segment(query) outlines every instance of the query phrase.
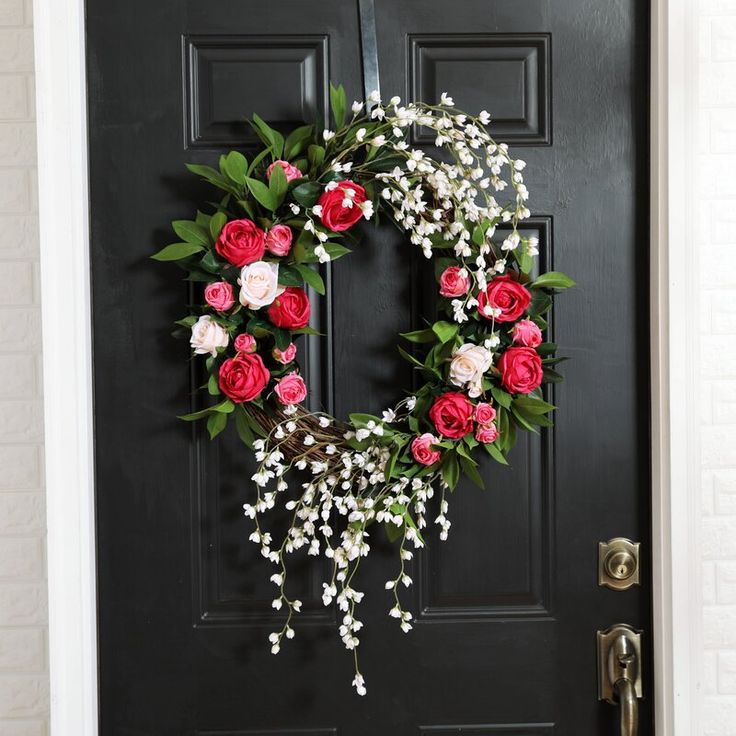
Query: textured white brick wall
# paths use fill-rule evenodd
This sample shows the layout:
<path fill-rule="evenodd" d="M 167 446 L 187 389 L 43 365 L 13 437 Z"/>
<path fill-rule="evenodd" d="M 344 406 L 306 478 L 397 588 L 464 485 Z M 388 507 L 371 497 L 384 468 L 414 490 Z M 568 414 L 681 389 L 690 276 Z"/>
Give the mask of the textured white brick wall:
<path fill-rule="evenodd" d="M 702 502 L 701 547 L 703 578 L 703 629 L 704 665 L 702 714 L 704 736 L 736 735 L 736 178 L 733 173 L 736 168 L 736 0 L 699 0 L 696 5 L 697 21 L 697 68 L 695 76 L 697 108 L 693 113 L 697 175 L 695 179 L 697 223 L 693 223 L 700 271 L 701 334 L 700 341 L 700 391 L 703 407 L 699 423 L 702 470 Z"/>
<path fill-rule="evenodd" d="M 35 185 L 35 132 L 34 115 L 32 0 L 0 0 L 0 285 L 0 471 L 0 736 L 48 736 L 48 713 L 47 616 L 43 474 L 40 313 L 38 278 L 38 248 Z"/>

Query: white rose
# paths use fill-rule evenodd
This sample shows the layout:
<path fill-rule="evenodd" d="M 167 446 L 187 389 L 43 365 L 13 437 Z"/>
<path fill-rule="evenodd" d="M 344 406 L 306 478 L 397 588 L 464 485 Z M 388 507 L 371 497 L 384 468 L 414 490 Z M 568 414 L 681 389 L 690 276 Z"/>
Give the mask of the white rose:
<path fill-rule="evenodd" d="M 217 348 L 227 346 L 229 341 L 228 333 L 223 327 L 214 321 L 208 314 L 200 317 L 192 327 L 192 331 L 190 340 L 190 344 L 194 350 L 195 354 L 210 354 L 214 357 L 217 353 Z"/>
<path fill-rule="evenodd" d="M 277 295 L 281 293 L 284 289 L 278 285 L 278 264 L 264 261 L 257 261 L 242 268 L 239 281 L 240 287 L 239 301 L 242 305 L 254 309 L 259 309 L 272 303 Z"/>
<path fill-rule="evenodd" d="M 466 343 L 454 352 L 449 371 L 449 379 L 452 384 L 460 387 L 468 386 L 470 397 L 476 397 L 480 395 L 482 388 L 482 377 L 492 364 L 492 354 L 489 350 L 482 346 Z"/>

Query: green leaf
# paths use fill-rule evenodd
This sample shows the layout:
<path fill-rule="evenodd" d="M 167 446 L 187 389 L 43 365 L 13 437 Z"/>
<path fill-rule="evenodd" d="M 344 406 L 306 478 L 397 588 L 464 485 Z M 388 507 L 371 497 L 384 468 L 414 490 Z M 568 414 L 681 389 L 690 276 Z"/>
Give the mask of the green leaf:
<path fill-rule="evenodd" d="M 304 145 L 313 135 L 313 125 L 305 125 L 297 128 L 289 134 L 284 145 L 284 156 L 286 160 L 291 160 L 304 150 Z"/>
<path fill-rule="evenodd" d="M 210 375 L 207 384 L 207 389 L 209 394 L 215 396 L 220 394 L 220 391 L 217 377 L 214 375 Z"/>
<path fill-rule="evenodd" d="M 346 94 L 343 85 L 336 87 L 330 84 L 330 99 L 332 112 L 336 127 L 338 129 L 344 127 L 347 104 Z"/>
<path fill-rule="evenodd" d="M 331 260 L 335 260 L 343 256 L 352 252 L 350 249 L 338 243 L 332 242 L 327 242 L 323 244 L 326 251 L 330 256 Z"/>
<path fill-rule="evenodd" d="M 431 329 L 438 337 L 441 343 L 446 343 L 453 339 L 457 334 L 459 327 L 457 324 L 452 324 L 445 321 L 438 321 L 433 324 Z"/>
<path fill-rule="evenodd" d="M 295 268 L 299 271 L 304 281 L 317 291 L 321 295 L 325 295 L 326 289 L 324 282 L 318 271 L 302 264 L 295 264 Z"/>
<path fill-rule="evenodd" d="M 423 363 L 406 351 L 399 346 L 396 346 L 401 356 L 410 363 L 420 368 L 425 369 L 425 365 Z"/>
<path fill-rule="evenodd" d="M 502 389 L 494 386 L 491 390 L 492 395 L 499 405 L 507 409 L 511 408 L 512 399 L 511 395 Z"/>
<path fill-rule="evenodd" d="M 556 343 L 548 343 L 541 343 L 536 349 L 539 354 L 543 356 L 549 355 L 553 355 L 556 351 L 558 347 Z"/>
<path fill-rule="evenodd" d="M 377 425 L 382 423 L 382 420 L 378 417 L 374 415 L 362 413 L 353 413 L 349 415 L 349 419 L 355 428 L 365 428 L 371 421 Z"/>
<path fill-rule="evenodd" d="M 486 451 L 492 458 L 498 462 L 503 465 L 508 465 L 508 462 L 506 458 L 499 448 L 497 447 L 495 443 L 490 443 L 488 444 L 484 444 L 483 446 Z"/>
<path fill-rule="evenodd" d="M 521 410 L 525 414 L 544 414 L 554 410 L 554 406 L 540 399 L 529 396 L 519 396 L 514 401 L 514 406 Z"/>
<path fill-rule="evenodd" d="M 202 211 L 197 211 L 195 222 L 208 230 L 209 224 L 211 220 L 211 216 L 201 212 Z"/>
<path fill-rule="evenodd" d="M 517 254 L 516 255 L 518 263 L 522 273 L 526 274 L 530 273 L 533 267 L 534 263 L 533 258 L 529 254 L 525 253 Z"/>
<path fill-rule="evenodd" d="M 221 413 L 214 413 L 208 418 L 207 425 L 207 429 L 211 440 L 214 439 L 218 434 L 222 432 L 227 424 L 228 415 Z"/>
<path fill-rule="evenodd" d="M 231 191 L 232 188 L 230 182 L 219 172 L 208 166 L 193 164 L 186 164 L 186 168 L 191 172 L 196 174 L 215 186 L 225 191 Z"/>
<path fill-rule="evenodd" d="M 272 327 L 272 333 L 274 336 L 276 347 L 280 350 L 285 350 L 292 343 L 291 333 L 287 330 L 276 327 Z"/>
<path fill-rule="evenodd" d="M 217 212 L 211 217 L 209 224 L 210 235 L 212 236 L 213 241 L 217 241 L 221 231 L 227 221 L 227 216 L 222 212 Z"/>
<path fill-rule="evenodd" d="M 202 269 L 214 275 L 218 275 L 222 269 L 222 264 L 217 257 L 215 251 L 209 250 L 199 262 Z"/>
<path fill-rule="evenodd" d="M 176 321 L 175 324 L 190 328 L 196 323 L 198 318 L 194 315 L 190 315 L 186 317 Z"/>
<path fill-rule="evenodd" d="M 552 299 L 550 295 L 543 291 L 534 289 L 532 292 L 532 301 L 528 310 L 529 315 L 538 319 L 552 307 Z"/>
<path fill-rule="evenodd" d="M 394 471 L 397 459 L 403 448 L 403 445 L 397 443 L 393 448 L 387 461 L 384 470 L 384 476 L 387 482 L 391 477 Z"/>
<path fill-rule="evenodd" d="M 403 536 L 404 532 L 404 528 L 396 525 L 391 522 L 384 522 L 384 528 L 389 542 L 394 543 Z"/>
<path fill-rule="evenodd" d="M 313 144 L 308 147 L 308 159 L 311 167 L 318 168 L 323 163 L 326 153 L 325 148 L 319 145 Z"/>
<path fill-rule="evenodd" d="M 274 198 L 275 206 L 271 209 L 276 210 L 282 203 L 288 187 L 288 184 L 284 170 L 279 164 L 271 170 L 268 187 Z"/>
<path fill-rule="evenodd" d="M 311 207 L 315 205 L 322 191 L 322 186 L 316 182 L 305 182 L 295 187 L 292 191 L 292 195 L 296 202 L 297 202 L 304 207 Z"/>
<path fill-rule="evenodd" d="M 172 261 L 181 260 L 204 250 L 202 245 L 184 242 L 171 244 L 167 246 L 155 254 L 151 256 L 152 259 L 160 261 Z"/>
<path fill-rule="evenodd" d="M 278 283 L 284 286 L 301 286 L 304 280 L 299 270 L 294 266 L 285 266 L 283 265 L 279 267 L 278 276 Z"/>
<path fill-rule="evenodd" d="M 284 138 L 280 133 L 266 124 L 257 114 L 253 114 L 252 124 L 257 134 L 263 142 L 267 144 L 271 147 L 274 160 L 283 158 Z"/>
<path fill-rule="evenodd" d="M 414 331 L 405 333 L 400 333 L 400 336 L 413 343 L 427 343 L 434 342 L 439 338 L 432 328 L 426 328 L 428 329 Z"/>
<path fill-rule="evenodd" d="M 324 336 L 324 334 L 313 328 L 309 326 L 304 326 L 306 327 L 298 328 L 291 331 L 295 334 L 303 334 L 317 336 Z"/>
<path fill-rule="evenodd" d="M 257 202 L 270 211 L 274 211 L 277 207 L 276 197 L 270 189 L 262 182 L 246 176 L 245 181 L 250 191 Z"/>
<path fill-rule="evenodd" d="M 455 488 L 459 479 L 460 473 L 460 469 L 457 457 L 454 453 L 448 451 L 445 455 L 444 461 L 442 463 L 441 468 L 442 478 L 451 490 Z"/>
<path fill-rule="evenodd" d="M 178 418 L 185 421 L 194 421 L 214 413 L 230 414 L 234 411 L 235 406 L 229 398 L 217 404 L 193 413 L 179 416 Z"/>
<path fill-rule="evenodd" d="M 262 160 L 268 156 L 271 152 L 271 148 L 269 147 L 260 152 L 253 160 L 250 164 L 247 171 L 247 176 L 250 176 L 251 174 Z"/>
<path fill-rule="evenodd" d="M 564 377 L 560 373 L 555 370 L 551 368 L 544 368 L 543 373 L 543 379 L 545 383 L 559 383 L 563 381 Z"/>
<path fill-rule="evenodd" d="M 172 222 L 172 227 L 177 235 L 186 242 L 201 245 L 209 245 L 209 233 L 200 225 L 193 221 L 182 220 Z"/>
<path fill-rule="evenodd" d="M 562 272 L 551 271 L 540 275 L 532 284 L 533 289 L 534 288 L 567 289 L 575 285 L 576 282 Z"/>
<path fill-rule="evenodd" d="M 240 153 L 236 151 L 231 151 L 226 155 L 224 162 L 224 168 L 227 175 L 233 182 L 240 186 L 244 185 L 248 164 L 247 159 Z"/>
<path fill-rule="evenodd" d="M 526 415 L 521 411 L 512 405 L 511 411 L 513 415 L 515 420 L 520 426 L 529 431 L 537 433 L 538 431 L 534 425 L 534 423 L 530 420 L 532 415 Z"/>
<path fill-rule="evenodd" d="M 485 484 L 477 469 L 476 464 L 471 460 L 461 455 L 459 458 L 459 462 L 463 472 L 475 485 L 482 489 L 485 489 Z"/>
<path fill-rule="evenodd" d="M 239 404 L 235 414 L 235 418 L 236 430 L 242 442 L 248 447 L 252 449 L 255 438 L 248 419 L 247 411 L 243 405 L 244 404 Z"/>

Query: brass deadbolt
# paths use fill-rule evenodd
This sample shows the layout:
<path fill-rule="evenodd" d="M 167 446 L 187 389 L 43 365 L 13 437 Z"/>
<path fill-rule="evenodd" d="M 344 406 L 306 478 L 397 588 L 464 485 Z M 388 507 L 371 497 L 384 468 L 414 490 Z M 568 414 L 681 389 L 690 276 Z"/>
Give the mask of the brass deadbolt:
<path fill-rule="evenodd" d="M 615 590 L 624 590 L 634 585 L 640 584 L 639 543 L 634 543 L 625 538 L 615 538 L 605 542 L 599 542 L 599 585 L 608 587 Z"/>

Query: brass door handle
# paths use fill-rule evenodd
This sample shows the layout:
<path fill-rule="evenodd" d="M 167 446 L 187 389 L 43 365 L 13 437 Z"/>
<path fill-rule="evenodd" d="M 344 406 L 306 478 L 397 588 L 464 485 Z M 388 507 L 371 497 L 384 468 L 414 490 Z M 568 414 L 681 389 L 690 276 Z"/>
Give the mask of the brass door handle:
<path fill-rule="evenodd" d="M 605 631 L 598 631 L 599 699 L 614 704 L 618 704 L 620 709 L 620 736 L 638 736 L 638 699 L 642 697 L 641 660 L 641 634 L 626 624 L 618 624 Z"/>
<path fill-rule="evenodd" d="M 637 736 L 638 732 L 638 700 L 635 691 L 634 683 L 630 679 L 623 678 L 614 685 L 614 690 L 620 705 L 620 732 L 621 736 Z"/>

